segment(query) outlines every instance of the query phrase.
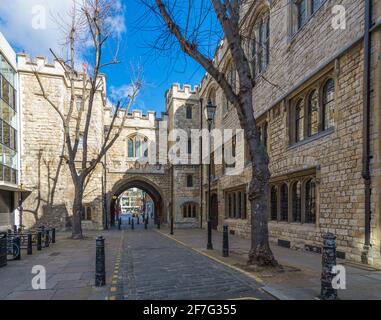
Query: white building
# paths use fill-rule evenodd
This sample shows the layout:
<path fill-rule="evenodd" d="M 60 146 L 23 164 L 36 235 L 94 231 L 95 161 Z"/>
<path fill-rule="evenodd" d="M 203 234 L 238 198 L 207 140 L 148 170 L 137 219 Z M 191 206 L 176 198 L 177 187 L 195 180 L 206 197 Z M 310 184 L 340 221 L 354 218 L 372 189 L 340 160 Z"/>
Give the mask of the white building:
<path fill-rule="evenodd" d="M 8 230 L 13 224 L 20 225 L 20 216 L 17 209 L 19 200 L 23 187 L 19 185 L 20 173 L 20 166 L 19 149 L 20 143 L 19 120 L 19 113 L 18 82 L 17 71 L 16 54 L 0 31 L 0 231 Z"/>

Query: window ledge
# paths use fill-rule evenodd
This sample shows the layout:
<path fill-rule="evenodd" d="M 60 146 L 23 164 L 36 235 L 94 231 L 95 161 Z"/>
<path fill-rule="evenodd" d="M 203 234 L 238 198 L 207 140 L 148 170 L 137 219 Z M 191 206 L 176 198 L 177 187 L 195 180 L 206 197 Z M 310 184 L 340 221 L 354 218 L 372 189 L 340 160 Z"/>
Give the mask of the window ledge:
<path fill-rule="evenodd" d="M 299 142 L 289 145 L 288 150 L 291 150 L 297 148 L 301 146 L 309 143 L 313 141 L 318 140 L 326 136 L 330 135 L 335 132 L 335 128 L 333 126 L 332 128 L 326 129 L 326 130 L 307 138 Z"/>

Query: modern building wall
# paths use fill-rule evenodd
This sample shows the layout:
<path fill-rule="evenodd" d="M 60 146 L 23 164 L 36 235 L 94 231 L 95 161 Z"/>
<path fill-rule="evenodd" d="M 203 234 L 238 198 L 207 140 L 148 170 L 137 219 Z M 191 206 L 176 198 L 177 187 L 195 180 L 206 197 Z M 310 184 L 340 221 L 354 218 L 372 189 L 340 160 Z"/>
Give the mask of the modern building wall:
<path fill-rule="evenodd" d="M 20 168 L 19 153 L 19 137 L 20 133 L 19 126 L 19 110 L 18 81 L 16 59 L 16 55 L 12 48 L 4 37 L 0 31 L 0 157 L 0 232 L 11 228 L 15 223 L 18 227 L 22 223 L 18 209 L 18 200 L 21 194 L 21 189 L 19 185 Z"/>

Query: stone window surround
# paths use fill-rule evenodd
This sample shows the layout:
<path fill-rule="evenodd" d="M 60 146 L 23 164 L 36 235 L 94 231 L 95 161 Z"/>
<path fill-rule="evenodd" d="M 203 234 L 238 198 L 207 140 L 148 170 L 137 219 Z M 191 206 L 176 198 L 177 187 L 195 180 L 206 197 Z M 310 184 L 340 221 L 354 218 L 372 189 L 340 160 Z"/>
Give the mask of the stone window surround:
<path fill-rule="evenodd" d="M 251 36 L 249 40 L 249 44 L 247 46 L 249 60 L 252 73 L 253 79 L 257 79 L 263 73 L 267 70 L 270 60 L 270 37 L 271 33 L 270 16 L 270 9 L 266 6 L 260 10 L 258 14 L 256 14 L 254 19 L 252 23 L 251 22 L 252 27 L 250 33 Z M 266 27 L 267 35 L 267 39 L 262 39 L 260 32 L 264 26 Z M 266 63 L 263 63 L 263 59 L 266 59 Z M 265 45 L 265 48 L 262 46 Z"/>
<path fill-rule="evenodd" d="M 192 120 L 193 118 L 193 105 L 189 104 L 186 104 L 186 119 L 188 120 Z"/>
<path fill-rule="evenodd" d="M 248 209 L 247 204 L 247 186 L 245 185 L 241 186 L 230 189 L 226 189 L 223 191 L 224 195 L 225 205 L 225 220 L 247 220 L 248 217 L 247 212 Z M 235 195 L 235 203 L 229 201 L 229 199 L 233 200 Z M 241 197 L 238 195 L 241 194 Z M 238 213 L 238 215 L 236 214 L 233 213 Z M 241 200 L 239 204 L 240 198 Z M 241 210 L 238 209 L 241 208 Z"/>
<path fill-rule="evenodd" d="M 83 204 L 82 222 L 83 221 L 93 221 L 93 211 L 94 211 L 92 206 L 90 205 L 92 204 Z M 90 220 L 89 217 L 89 211 L 90 213 Z"/>
<path fill-rule="evenodd" d="M 290 0 L 288 4 L 288 18 L 287 16 L 288 24 L 288 41 L 290 45 L 297 37 L 306 27 L 312 19 L 323 7 L 328 0 L 322 0 L 319 8 L 314 12 L 312 12 L 312 1 L 314 0 L 306 0 L 307 6 L 307 13 L 306 22 L 299 29 L 297 25 L 298 24 L 296 8 L 295 2 L 294 0 Z"/>
<path fill-rule="evenodd" d="M 268 212 L 269 222 L 278 224 L 297 225 L 316 227 L 316 229 L 319 225 L 319 195 L 320 173 L 320 167 L 314 167 L 312 168 L 295 172 L 281 176 L 275 177 L 270 179 L 268 203 Z M 306 205 L 305 201 L 306 197 L 306 184 L 309 180 L 313 179 L 315 183 L 315 223 L 306 223 L 305 220 L 306 216 L 305 215 Z M 301 183 L 301 221 L 297 222 L 293 221 L 293 197 L 292 188 L 294 184 L 299 182 Z M 280 187 L 285 184 L 287 185 L 288 195 L 288 221 L 281 221 L 281 206 Z M 271 191 L 273 187 L 276 187 L 277 193 L 277 220 L 272 220 L 271 213 L 272 204 L 271 203 Z"/>
<path fill-rule="evenodd" d="M 134 161 L 142 157 L 148 157 L 149 151 L 149 138 L 140 134 L 132 134 L 126 138 L 126 157 L 129 161 L 134 160 Z M 138 139 L 140 143 L 139 148 L 141 154 L 138 157 L 136 154 L 136 143 L 137 139 Z M 132 146 L 133 150 L 133 157 L 130 157 L 129 150 L 129 144 L 131 140 L 133 142 Z M 145 145 L 146 146 L 146 150 L 144 150 Z"/>
<path fill-rule="evenodd" d="M 198 213 L 198 204 L 194 202 L 186 202 L 181 205 L 181 211 L 184 219 L 197 219 Z M 189 212 L 191 213 L 189 216 Z"/>
<path fill-rule="evenodd" d="M 187 188 L 193 188 L 194 186 L 193 175 L 191 174 L 187 174 L 187 182 L 186 184 Z"/>
<path fill-rule="evenodd" d="M 323 110 L 323 92 L 325 84 L 331 79 L 334 81 L 334 99 L 333 106 L 335 110 L 333 114 L 337 114 L 337 101 L 336 97 L 337 91 L 337 78 L 332 71 L 321 77 L 310 85 L 291 96 L 286 102 L 288 111 L 288 131 L 289 129 L 288 140 L 289 148 L 301 145 L 317 139 L 333 132 L 335 127 L 331 127 L 326 129 L 323 128 L 324 117 Z M 315 89 L 318 93 L 318 132 L 312 136 L 308 136 L 308 98 Z M 303 139 L 299 141 L 295 140 L 296 136 L 295 127 L 295 105 L 301 101 L 303 101 L 304 115 Z"/>

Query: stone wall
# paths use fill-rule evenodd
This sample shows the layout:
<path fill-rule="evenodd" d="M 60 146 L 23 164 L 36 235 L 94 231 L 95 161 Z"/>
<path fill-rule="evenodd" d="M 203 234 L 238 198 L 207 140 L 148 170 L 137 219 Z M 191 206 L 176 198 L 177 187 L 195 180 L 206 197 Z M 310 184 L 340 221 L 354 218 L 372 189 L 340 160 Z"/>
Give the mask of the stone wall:
<path fill-rule="evenodd" d="M 291 37 L 286 26 L 289 22 L 289 11 L 282 1 L 275 1 L 270 13 L 270 62 L 265 72 L 258 78 L 253 93 L 254 103 L 254 113 L 259 124 L 266 120 L 268 124 L 268 151 L 270 158 L 270 169 L 272 176 L 272 184 L 276 185 L 280 181 L 287 182 L 291 186 L 296 177 L 306 171 L 313 170 L 317 183 L 317 217 L 315 224 L 270 221 L 269 226 L 272 241 L 284 240 L 289 241 L 291 247 L 301 249 L 322 246 L 322 233 L 333 232 L 338 236 L 338 250 L 344 253 L 348 259 L 360 261 L 364 240 L 364 183 L 362 177 L 363 105 L 363 53 L 362 42 L 364 13 L 363 1 L 337 1 L 333 4 L 344 4 L 347 14 L 347 28 L 343 30 L 334 30 L 331 26 L 333 2 L 327 1 L 321 7 L 299 32 Z M 335 128 L 295 145 L 290 144 L 290 111 L 292 99 L 302 92 L 322 83 L 328 77 L 335 79 Z M 226 219 L 225 192 L 230 189 L 249 185 L 251 169 L 249 164 L 239 176 L 228 176 L 223 173 L 221 166 L 216 166 L 216 181 L 212 183 L 213 192 L 218 193 L 219 230 L 225 222 L 237 233 L 250 238 L 250 204 L 247 209 L 247 219 Z M 200 96 L 206 100 L 213 87 L 217 92 L 216 102 L 218 107 L 216 122 L 216 128 L 240 128 L 238 117 L 233 107 L 225 116 L 222 111 L 225 100 L 222 91 L 207 74 L 203 79 Z M 373 196 L 372 201 L 374 209 L 372 223 L 372 243 L 374 247 L 371 262 L 379 260 L 380 230 L 380 213 L 377 207 L 379 197 Z M 373 34 L 374 70 L 379 70 L 380 37 L 378 31 Z M 230 55 L 223 42 L 216 53 L 216 63 L 223 69 Z M 374 71 L 375 106 L 373 110 L 378 110 L 380 106 L 379 79 Z M 250 24 L 258 11 L 255 4 L 246 16 L 245 23 Z M 379 141 L 379 129 L 375 125 L 371 136 L 374 142 Z M 204 166 L 203 189 L 207 187 L 207 167 Z M 205 192 L 203 196 L 204 220 L 207 212 Z M 379 176 L 378 160 L 372 173 Z M 379 183 L 379 178 L 374 180 L 376 191 Z M 263 8 L 263 3 L 258 1 L 258 10 Z"/>
<path fill-rule="evenodd" d="M 62 120 L 56 111 L 41 94 L 41 90 L 36 77 L 33 73 L 36 69 L 40 74 L 41 80 L 48 96 L 61 112 L 66 115 L 69 109 L 70 91 L 69 84 L 59 63 L 49 64 L 45 58 L 37 58 L 32 62 L 27 55 L 19 54 L 18 66 L 20 81 L 21 129 L 21 183 L 32 192 L 23 204 L 24 210 L 24 223 L 28 228 L 44 224 L 63 229 L 71 227 L 72 205 L 74 194 L 73 185 L 70 173 L 66 163 L 61 156 L 67 152 L 64 144 Z M 102 179 L 102 171 L 99 166 L 94 172 L 85 191 L 84 202 L 93 208 L 93 221 L 84 222 L 84 227 L 102 229 L 102 195 L 100 186 Z M 95 98 L 89 133 L 89 157 L 93 157 L 99 149 L 103 139 L 103 94 L 100 90 Z M 78 95 L 82 92 L 81 88 L 77 86 L 76 91 Z M 79 151 L 77 162 L 81 160 L 81 155 Z M 74 133 L 75 120 L 71 124 Z"/>

